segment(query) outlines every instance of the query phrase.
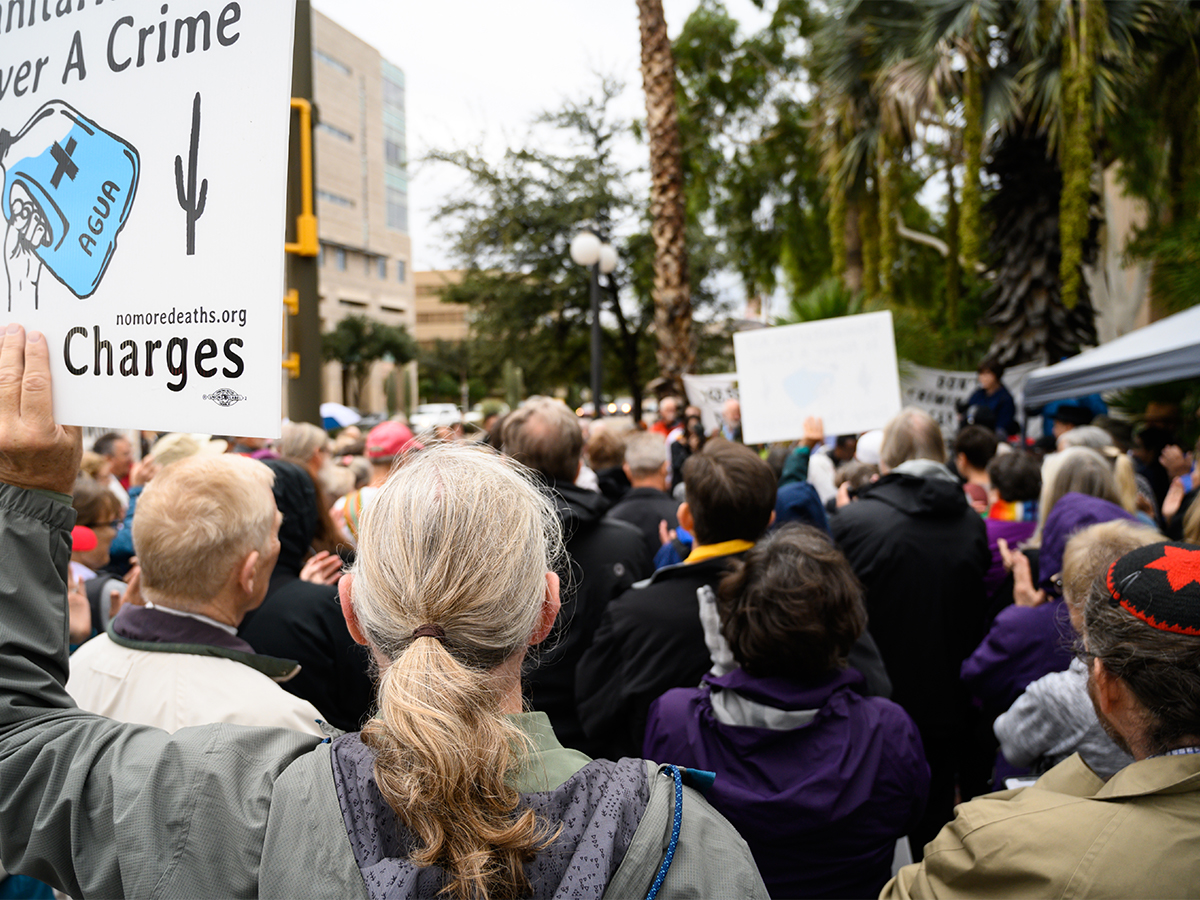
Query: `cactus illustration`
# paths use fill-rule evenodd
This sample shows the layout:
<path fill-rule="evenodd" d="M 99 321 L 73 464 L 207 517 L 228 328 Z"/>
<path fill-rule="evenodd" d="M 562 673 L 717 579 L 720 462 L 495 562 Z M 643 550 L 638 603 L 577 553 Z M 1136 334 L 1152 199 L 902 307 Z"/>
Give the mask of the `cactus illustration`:
<path fill-rule="evenodd" d="M 193 102 L 192 129 L 189 155 L 188 184 L 185 192 L 183 181 L 183 163 L 181 157 L 177 155 L 175 161 L 175 170 L 178 202 L 187 215 L 187 256 L 195 255 L 195 224 L 205 210 L 208 184 L 207 178 L 202 181 L 197 197 L 197 163 L 200 129 L 201 94 L 197 92 Z"/>

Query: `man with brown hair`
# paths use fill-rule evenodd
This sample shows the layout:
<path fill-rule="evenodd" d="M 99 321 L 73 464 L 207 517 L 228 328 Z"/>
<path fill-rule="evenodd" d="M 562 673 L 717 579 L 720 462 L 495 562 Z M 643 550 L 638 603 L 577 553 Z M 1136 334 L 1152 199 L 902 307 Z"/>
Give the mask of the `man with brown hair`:
<path fill-rule="evenodd" d="M 1083 609 L 1082 655 L 1093 705 L 1107 733 L 1135 759 L 1105 782 L 1075 754 L 1051 769 L 1031 787 L 989 795 L 958 806 L 955 819 L 930 844 L 923 864 L 903 868 L 884 890 L 883 897 L 1191 897 L 1197 894 L 1197 859 L 1200 855 L 1200 546 L 1177 543 L 1158 543 L 1128 552 L 1092 582 Z"/>
<path fill-rule="evenodd" d="M 711 588 L 726 573 L 729 563 L 754 545 L 773 521 L 777 482 L 769 466 L 746 446 L 721 439 L 707 443 L 702 451 L 690 456 L 683 468 L 687 499 L 678 509 L 679 524 L 695 536 L 694 547 L 684 563 L 659 569 L 647 582 L 637 585 L 609 604 L 592 644 L 579 663 L 576 686 L 580 718 L 587 733 L 609 758 L 640 755 L 649 705 L 670 687 L 694 687 L 712 664 L 699 613 L 698 590 Z M 890 688 L 873 644 L 857 644 L 850 663 L 866 675 L 872 693 L 886 693 Z"/>

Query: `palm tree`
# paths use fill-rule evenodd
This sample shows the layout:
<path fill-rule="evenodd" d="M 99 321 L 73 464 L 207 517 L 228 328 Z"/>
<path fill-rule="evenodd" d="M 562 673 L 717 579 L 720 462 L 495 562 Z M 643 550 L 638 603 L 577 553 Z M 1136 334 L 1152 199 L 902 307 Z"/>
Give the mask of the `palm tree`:
<path fill-rule="evenodd" d="M 655 273 L 654 284 L 655 330 L 658 341 L 657 359 L 662 377 L 672 383 L 678 393 L 683 394 L 682 375 L 691 370 L 694 362 L 694 350 L 691 332 L 691 305 L 686 236 L 686 210 L 676 96 L 675 67 L 661 0 L 637 0 L 641 38 L 641 64 L 646 102 L 651 178 L 651 231 L 655 247 Z"/>
<path fill-rule="evenodd" d="M 1035 0 L 927 0 L 918 33 L 903 25 L 889 30 L 887 40 L 903 49 L 903 57 L 884 78 L 887 95 L 908 93 L 919 98 L 906 106 L 913 116 L 933 114 L 947 107 L 959 109 L 966 169 L 960 227 L 963 254 L 969 262 L 981 232 L 977 216 L 978 160 L 991 154 L 1003 199 L 996 198 L 989 208 L 998 215 L 988 246 L 988 268 L 993 277 L 988 323 L 998 327 L 991 350 L 1007 361 L 1052 360 L 1095 338 L 1091 307 L 1081 271 L 1095 237 L 1092 181 L 1099 138 L 1137 72 L 1136 47 L 1164 11 L 1163 0 L 1065 0 L 1049 4 Z M 959 88 L 948 95 L 917 87 L 950 82 L 934 75 L 949 62 L 962 69 Z M 1036 151 L 1046 156 L 1046 165 L 1031 166 Z M 1024 172 L 1013 167 L 1012 160 L 1022 160 Z M 1041 172 L 1040 181 L 1023 176 Z M 1053 203 L 1044 195 L 1053 189 Z"/>

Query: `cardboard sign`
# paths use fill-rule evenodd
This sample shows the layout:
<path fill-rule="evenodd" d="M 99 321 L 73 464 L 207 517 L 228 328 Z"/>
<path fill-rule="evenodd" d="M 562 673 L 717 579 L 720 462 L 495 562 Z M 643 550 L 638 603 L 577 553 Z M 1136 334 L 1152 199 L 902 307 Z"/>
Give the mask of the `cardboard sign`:
<path fill-rule="evenodd" d="M 803 420 L 810 415 L 822 418 L 826 435 L 843 434 L 880 428 L 900 410 L 900 393 L 891 313 L 886 311 L 738 333 L 734 337 L 744 441 L 749 444 L 796 440 L 803 435 Z"/>
<path fill-rule="evenodd" d="M 55 417 L 65 424 L 264 436 L 278 436 L 281 405 L 281 316 L 290 88 L 295 0 L 123 0 L 119 3 L 97 0 L 6 0 L 0 7 L 0 208 L 4 250 L 0 294 L 10 320 L 45 333 L 51 350 Z"/>

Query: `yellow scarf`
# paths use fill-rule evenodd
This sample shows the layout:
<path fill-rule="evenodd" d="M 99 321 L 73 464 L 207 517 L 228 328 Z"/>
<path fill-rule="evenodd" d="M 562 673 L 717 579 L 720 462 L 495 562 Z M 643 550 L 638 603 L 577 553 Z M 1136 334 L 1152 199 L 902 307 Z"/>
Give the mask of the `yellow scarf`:
<path fill-rule="evenodd" d="M 712 558 L 744 552 L 755 544 L 751 541 L 736 539 L 709 545 L 695 545 L 685 561 L 688 564 L 694 564 Z"/>

